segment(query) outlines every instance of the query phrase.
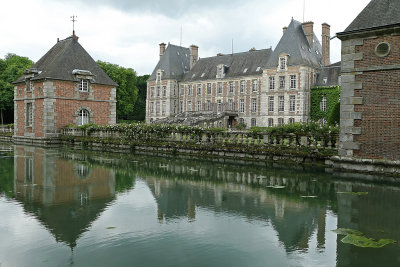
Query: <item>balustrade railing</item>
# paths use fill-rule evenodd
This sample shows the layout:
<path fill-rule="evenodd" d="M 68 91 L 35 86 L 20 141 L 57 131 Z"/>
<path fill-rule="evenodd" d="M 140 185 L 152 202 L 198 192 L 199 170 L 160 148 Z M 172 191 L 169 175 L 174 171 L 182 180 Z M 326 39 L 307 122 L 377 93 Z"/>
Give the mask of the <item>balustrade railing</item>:
<path fill-rule="evenodd" d="M 61 134 L 65 136 L 78 136 L 76 137 L 89 136 L 99 138 L 118 138 L 126 140 L 130 140 L 143 141 L 143 145 L 148 141 L 155 141 L 173 143 L 188 143 L 206 145 L 227 145 L 257 146 L 280 147 L 294 148 L 303 147 L 318 149 L 337 149 L 338 141 L 338 135 L 332 134 L 327 136 L 317 135 L 311 135 L 295 134 L 291 133 L 287 134 L 269 133 L 261 132 L 257 133 L 248 131 L 235 131 L 217 132 L 204 130 L 201 134 L 177 132 L 147 133 L 134 134 L 121 131 L 102 130 L 88 131 L 82 129 L 72 128 L 63 128 Z"/>
<path fill-rule="evenodd" d="M 0 133 L 13 133 L 14 129 L 14 128 L 7 125 L 0 125 Z"/>

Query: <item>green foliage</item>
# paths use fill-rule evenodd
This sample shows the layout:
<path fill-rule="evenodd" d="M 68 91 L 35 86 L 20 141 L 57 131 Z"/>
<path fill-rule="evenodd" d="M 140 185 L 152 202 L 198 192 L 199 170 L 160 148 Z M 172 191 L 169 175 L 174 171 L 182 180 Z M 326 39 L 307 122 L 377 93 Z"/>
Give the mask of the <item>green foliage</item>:
<path fill-rule="evenodd" d="M 14 87 L 11 83 L 16 80 L 23 75 L 23 72 L 28 69 L 33 65 L 33 62 L 26 57 L 18 56 L 10 53 L 6 55 L 4 60 L 0 58 L 0 124 L 4 124 L 2 120 L 4 113 L 13 114 L 13 107 Z"/>
<path fill-rule="evenodd" d="M 118 65 L 100 61 L 97 61 L 98 64 L 109 77 L 118 84 L 117 91 L 117 118 L 126 120 L 134 116 L 134 106 L 138 96 L 137 78 L 136 73 L 133 69 L 129 68 L 125 68 Z"/>
<path fill-rule="evenodd" d="M 311 102 L 310 109 L 310 114 L 311 120 L 316 121 L 323 119 L 328 120 L 332 112 L 339 101 L 340 95 L 340 86 L 336 86 L 332 87 L 315 87 L 311 89 L 311 93 L 310 102 Z M 326 96 L 327 102 L 326 107 L 326 111 L 322 111 L 320 105 L 324 95 Z"/>
<path fill-rule="evenodd" d="M 346 235 L 341 241 L 342 243 L 349 244 L 359 247 L 370 248 L 380 248 L 390 244 L 393 244 L 398 243 L 394 240 L 390 239 L 381 239 L 377 241 L 372 238 L 369 238 L 365 236 L 362 232 L 356 230 L 343 228 L 338 229 L 331 231 L 334 232 L 338 234 L 339 235 Z"/>
<path fill-rule="evenodd" d="M 239 130 L 245 130 L 247 126 L 246 125 L 245 123 L 239 123 L 236 125 L 236 129 Z"/>
<path fill-rule="evenodd" d="M 142 76 L 138 76 L 137 78 L 138 96 L 137 100 L 134 106 L 134 110 L 132 118 L 132 120 L 137 121 L 144 121 L 145 119 L 146 106 L 147 88 L 147 80 L 149 79 L 149 75 L 144 75 Z"/>
<path fill-rule="evenodd" d="M 328 125 L 339 125 L 340 121 L 340 102 L 337 102 L 329 116 L 328 121 L 327 120 Z"/>
<path fill-rule="evenodd" d="M 332 134 L 337 135 L 339 132 L 339 128 L 336 126 L 323 126 L 318 123 L 314 122 L 308 123 L 300 123 L 288 124 L 272 127 L 252 127 L 249 131 L 252 133 L 260 133 L 264 132 L 268 133 L 281 135 L 288 134 L 304 135 L 323 136 L 328 136 Z"/>

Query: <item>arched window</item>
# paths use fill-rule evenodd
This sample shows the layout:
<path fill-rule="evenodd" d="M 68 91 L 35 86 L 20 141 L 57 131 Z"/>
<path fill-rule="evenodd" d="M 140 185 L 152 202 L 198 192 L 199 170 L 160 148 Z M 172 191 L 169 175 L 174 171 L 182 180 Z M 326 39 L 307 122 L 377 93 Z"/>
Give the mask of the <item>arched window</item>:
<path fill-rule="evenodd" d="M 78 116 L 78 124 L 79 126 L 84 125 L 89 123 L 89 114 L 88 110 L 84 109 L 83 109 L 79 111 Z"/>

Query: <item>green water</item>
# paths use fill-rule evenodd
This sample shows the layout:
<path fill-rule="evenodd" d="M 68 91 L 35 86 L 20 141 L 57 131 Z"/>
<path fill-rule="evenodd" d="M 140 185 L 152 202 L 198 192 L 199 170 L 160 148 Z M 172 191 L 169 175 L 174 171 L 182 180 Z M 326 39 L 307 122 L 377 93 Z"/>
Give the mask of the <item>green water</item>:
<path fill-rule="evenodd" d="M 283 166 L 180 158 L 79 152 L 19 146 L 0 145 L 0 266 L 220 266 L 400 266 L 400 244 L 390 244 L 380 248 L 364 248 L 341 242 L 344 236 L 332 231 L 339 228 L 352 229 L 351 233 L 361 233 L 367 238 L 400 240 L 400 186 L 393 184 L 382 184 L 363 182 L 315 168 L 304 169 L 297 166 Z M 342 192 L 368 192 L 359 194 L 350 194 Z"/>

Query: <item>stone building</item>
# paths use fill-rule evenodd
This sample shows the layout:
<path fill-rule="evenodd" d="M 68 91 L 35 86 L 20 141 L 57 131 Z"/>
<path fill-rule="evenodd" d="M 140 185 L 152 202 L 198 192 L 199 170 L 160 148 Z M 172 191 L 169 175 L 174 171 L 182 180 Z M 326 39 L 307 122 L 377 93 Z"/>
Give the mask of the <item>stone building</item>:
<path fill-rule="evenodd" d="M 248 126 L 272 126 L 289 123 L 309 121 L 310 115 L 310 88 L 316 84 L 317 76 L 323 66 L 329 65 L 330 26 L 326 23 L 322 24 L 322 45 L 313 31 L 314 23 L 310 22 L 301 23 L 292 19 L 288 27 L 283 27 L 283 35 L 275 49 L 251 50 L 247 52 L 223 55 L 219 54 L 213 57 L 199 59 L 198 53 L 199 49 L 195 44 L 188 48 L 171 45 L 160 44 L 160 59 L 148 81 L 148 92 L 146 106 L 146 122 L 183 123 L 231 127 L 239 123 L 244 123 Z"/>
<path fill-rule="evenodd" d="M 341 126 L 339 152 L 340 156 L 346 156 L 373 159 L 400 160 L 400 14 L 400 0 L 372 0 L 347 28 L 346 31 L 336 34 L 342 41 L 342 80 L 341 103 Z"/>
<path fill-rule="evenodd" d="M 60 40 L 30 69 L 25 71 L 24 75 L 14 82 L 14 128 L 14 140 L 36 140 L 52 138 L 58 135 L 60 129 L 69 124 L 81 125 L 89 123 L 102 124 L 116 124 L 116 83 L 112 81 L 78 42 L 78 37 L 74 34 L 64 40 Z"/>

